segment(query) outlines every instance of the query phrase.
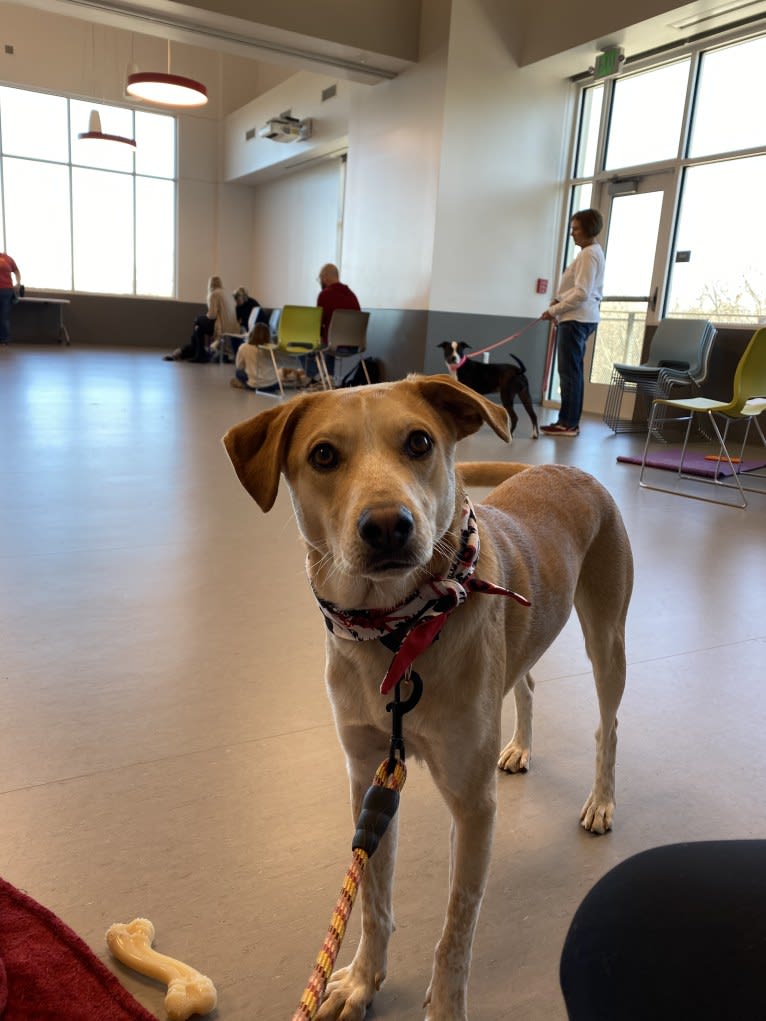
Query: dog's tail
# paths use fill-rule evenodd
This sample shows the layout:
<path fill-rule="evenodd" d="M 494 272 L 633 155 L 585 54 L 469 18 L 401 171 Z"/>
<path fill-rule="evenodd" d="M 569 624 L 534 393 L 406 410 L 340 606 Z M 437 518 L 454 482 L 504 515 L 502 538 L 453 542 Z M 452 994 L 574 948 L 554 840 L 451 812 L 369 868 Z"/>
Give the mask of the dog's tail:
<path fill-rule="evenodd" d="M 527 373 L 526 367 L 519 357 L 513 354 L 510 354 L 509 357 L 513 359 L 517 364 L 521 372 L 525 374 Z"/>
<path fill-rule="evenodd" d="M 465 485 L 474 486 L 495 486 L 516 474 L 532 466 L 516 462 L 461 462 L 456 466 Z"/>

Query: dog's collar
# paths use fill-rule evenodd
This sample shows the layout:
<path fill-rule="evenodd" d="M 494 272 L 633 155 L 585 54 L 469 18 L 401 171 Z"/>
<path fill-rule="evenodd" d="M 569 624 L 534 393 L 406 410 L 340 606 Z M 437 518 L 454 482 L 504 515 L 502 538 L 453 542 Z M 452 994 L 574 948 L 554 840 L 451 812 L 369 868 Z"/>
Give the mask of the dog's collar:
<path fill-rule="evenodd" d="M 452 374 L 456 375 L 459 369 L 466 363 L 467 359 L 467 355 L 462 355 L 458 363 L 448 363 L 449 370 Z"/>
<path fill-rule="evenodd" d="M 509 597 L 526 606 L 532 605 L 524 596 L 473 577 L 479 560 L 479 536 L 475 512 L 469 499 L 465 496 L 461 517 L 461 545 L 446 576 L 431 578 L 394 607 L 383 609 L 342 609 L 314 594 L 329 630 L 336 637 L 356 641 L 379 639 L 396 653 L 381 686 L 381 692 L 385 694 L 402 679 L 407 669 L 419 655 L 435 641 L 449 614 L 464 602 L 472 591 Z"/>

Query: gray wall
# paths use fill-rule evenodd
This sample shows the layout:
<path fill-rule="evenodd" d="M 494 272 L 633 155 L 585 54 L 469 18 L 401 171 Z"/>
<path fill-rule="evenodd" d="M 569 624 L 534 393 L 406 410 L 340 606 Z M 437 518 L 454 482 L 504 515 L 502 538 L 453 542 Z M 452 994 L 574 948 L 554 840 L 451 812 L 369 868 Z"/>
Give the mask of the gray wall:
<path fill-rule="evenodd" d="M 530 319 L 475 314 L 372 308 L 368 331 L 368 354 L 380 360 L 383 380 L 401 379 L 411 372 L 439 373 L 445 371 L 442 353 L 436 346 L 444 340 L 461 339 L 478 349 L 512 334 L 530 324 Z M 188 341 L 195 317 L 205 311 L 205 305 L 171 300 L 73 294 L 63 313 L 71 344 L 150 348 L 170 350 Z M 535 325 L 518 341 L 492 352 L 491 360 L 506 359 L 512 350 L 527 366 L 533 399 L 538 403 L 541 398 L 547 329 L 541 322 Z M 57 340 L 58 306 L 22 305 L 14 307 L 12 333 L 14 342 L 52 342 Z M 44 297 L 44 293 L 28 291 L 29 296 Z"/>
<path fill-rule="evenodd" d="M 446 340 L 463 340 L 477 350 L 525 329 L 522 336 L 490 353 L 491 361 L 507 360 L 512 353 L 525 363 L 533 402 L 541 403 L 548 331 L 548 324 L 528 318 L 452 312 L 376 308 L 369 309 L 368 354 L 380 360 L 383 380 L 401 379 L 410 372 L 441 373 L 446 369 L 438 344 Z M 70 304 L 64 307 L 64 318 L 72 344 L 148 348 L 170 350 L 188 341 L 195 317 L 205 311 L 205 305 L 171 300 L 72 294 Z M 709 374 L 701 393 L 714 399 L 729 400 L 735 367 L 754 329 L 720 328 L 712 351 Z M 58 307 L 23 304 L 15 305 L 12 315 L 12 338 L 15 343 L 57 341 Z M 647 329 L 646 352 L 653 329 Z M 43 296 L 42 292 L 27 292 L 29 296 Z"/>
<path fill-rule="evenodd" d="M 118 297 L 72 293 L 66 295 L 70 303 L 63 308 L 64 321 L 72 344 L 84 345 L 148 347 L 172 349 L 185 343 L 191 334 L 194 318 L 206 310 L 204 300 L 198 303 L 133 297 Z M 12 314 L 12 339 L 16 342 L 49 342 L 57 340 L 58 306 L 21 303 L 14 307 Z M 45 297 L 45 293 L 27 289 L 28 297 Z"/>
<path fill-rule="evenodd" d="M 541 404 L 548 333 L 548 324 L 528 318 L 479 314 L 438 312 L 430 312 L 429 316 L 424 369 L 426 373 L 445 372 L 445 366 L 442 352 L 437 346 L 444 341 L 465 341 L 476 351 L 513 335 L 522 330 L 526 331 L 519 338 L 501 346 L 489 353 L 490 362 L 509 361 L 511 354 L 518 357 L 526 367 L 532 400 Z"/>

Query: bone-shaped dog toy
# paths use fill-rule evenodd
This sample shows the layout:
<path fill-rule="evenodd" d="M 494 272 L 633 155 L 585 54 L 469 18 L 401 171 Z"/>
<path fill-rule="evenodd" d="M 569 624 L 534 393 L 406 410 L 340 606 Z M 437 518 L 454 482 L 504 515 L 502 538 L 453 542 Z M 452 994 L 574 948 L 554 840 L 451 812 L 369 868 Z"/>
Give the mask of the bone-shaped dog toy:
<path fill-rule="evenodd" d="M 146 918 L 138 918 L 129 923 L 114 923 L 106 933 L 106 942 L 112 954 L 123 963 L 144 975 L 161 981 L 168 985 L 165 1005 L 170 1021 L 184 1021 L 194 1014 L 204 1015 L 213 1010 L 217 1003 L 217 992 L 211 979 L 184 963 L 159 953 L 151 947 L 156 933 L 153 924 Z"/>

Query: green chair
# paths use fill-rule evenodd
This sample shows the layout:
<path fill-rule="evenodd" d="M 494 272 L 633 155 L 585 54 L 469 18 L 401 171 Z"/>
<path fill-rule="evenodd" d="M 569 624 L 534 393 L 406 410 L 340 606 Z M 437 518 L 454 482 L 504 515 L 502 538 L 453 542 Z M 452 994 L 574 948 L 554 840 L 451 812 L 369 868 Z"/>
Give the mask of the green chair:
<path fill-rule="evenodd" d="M 263 344 L 260 348 L 270 353 L 281 396 L 286 396 L 280 374 L 278 361 L 287 358 L 299 360 L 308 356 L 315 355 L 320 378 L 323 388 L 329 389 L 321 360 L 317 355 L 321 344 L 321 332 L 322 308 L 314 306 L 284 305 L 278 318 L 276 343 Z"/>
<path fill-rule="evenodd" d="M 737 466 L 744 458 L 751 427 L 753 424 L 766 451 L 766 440 L 758 418 L 766 409 L 766 326 L 754 332 L 735 370 L 731 400 L 726 402 L 700 397 L 673 399 L 658 398 L 653 401 L 646 441 L 644 447 L 639 483 L 642 488 L 674 493 L 691 498 L 744 508 L 748 505 L 745 491 L 766 493 L 766 488 L 752 488 L 743 486 L 741 479 L 744 473 Z M 647 483 L 645 479 L 647 456 L 657 413 L 665 407 L 687 412 L 678 420 L 688 421 L 676 478 L 711 484 L 722 489 L 738 491 L 740 502 L 733 505 L 729 499 L 715 499 Z M 717 457 L 713 459 L 714 471 L 711 479 L 685 473 L 684 466 L 690 432 L 696 414 L 706 415 L 719 445 Z M 732 455 L 727 445 L 729 427 L 733 421 L 746 421 L 741 448 L 738 454 Z M 719 474 L 723 462 L 730 471 L 734 486 Z M 766 478 L 755 471 L 748 471 L 746 478 Z M 719 430 L 718 417 L 725 420 L 723 433 Z"/>

